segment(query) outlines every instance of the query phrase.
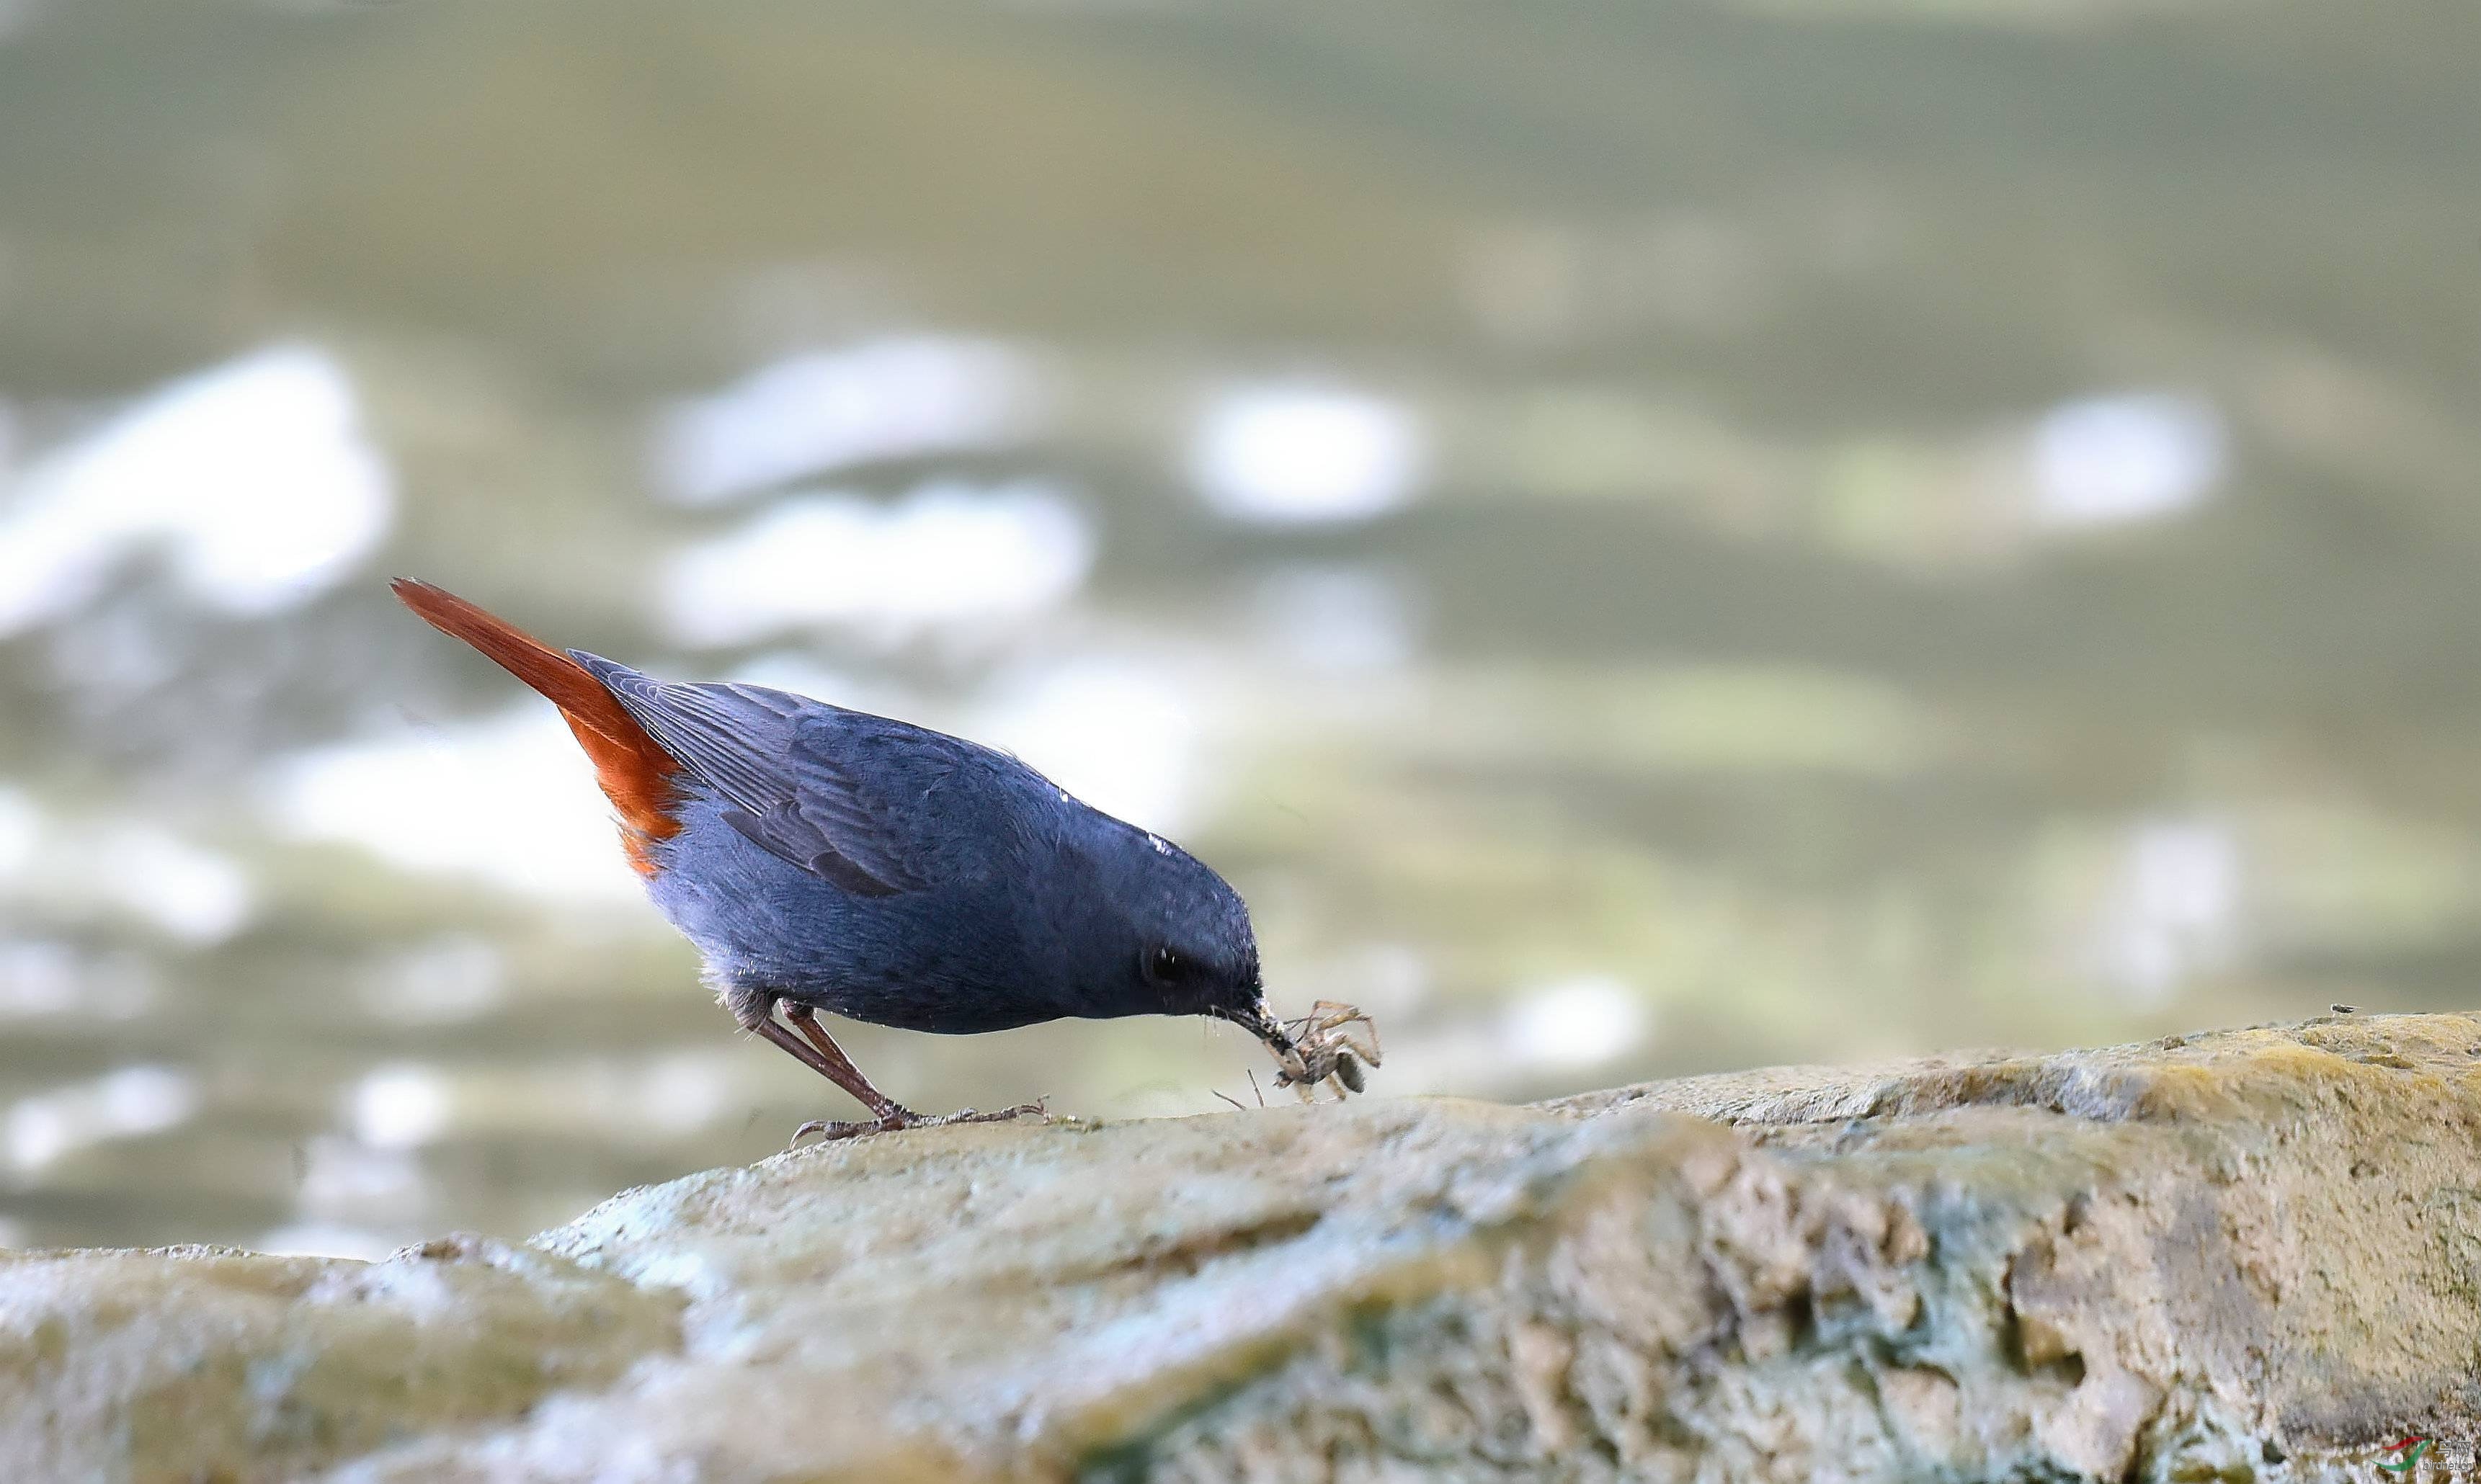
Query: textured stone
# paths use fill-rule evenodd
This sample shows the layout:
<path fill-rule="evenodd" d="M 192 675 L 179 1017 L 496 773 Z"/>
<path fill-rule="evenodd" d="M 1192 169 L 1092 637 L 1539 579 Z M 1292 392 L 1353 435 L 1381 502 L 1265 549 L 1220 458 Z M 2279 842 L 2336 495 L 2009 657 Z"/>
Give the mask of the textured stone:
<path fill-rule="evenodd" d="M 1946 1058 L 1865 1071 L 1793 1069 L 1644 1085 L 1527 1108 L 1392 1099 L 1160 1122 L 938 1129 L 802 1152 L 627 1193 L 524 1247 L 451 1238 L 373 1265 L 193 1250 L 18 1255 L 0 1267 L 0 1446 L 12 1477 L 443 1479 L 1375 1479 L 2364 1478 L 2382 1442 L 2422 1432 L 2456 1465 L 2481 1423 L 2481 1018 L 2348 1017 L 2062 1055 Z"/>

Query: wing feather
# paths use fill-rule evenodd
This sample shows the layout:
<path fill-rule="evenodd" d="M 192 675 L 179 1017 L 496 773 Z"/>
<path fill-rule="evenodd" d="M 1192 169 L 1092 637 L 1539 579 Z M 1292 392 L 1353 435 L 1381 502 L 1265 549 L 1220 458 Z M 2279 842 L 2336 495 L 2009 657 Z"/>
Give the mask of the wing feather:
<path fill-rule="evenodd" d="M 733 805 L 725 820 L 754 843 L 797 866 L 859 895 L 886 896 L 929 886 L 935 866 L 905 811 L 891 806 L 860 763 L 863 750 L 891 752 L 883 761 L 909 774 L 926 759 L 897 755 L 912 750 L 894 745 L 897 724 L 758 686 L 664 683 L 598 656 L 572 651 L 649 736 Z"/>

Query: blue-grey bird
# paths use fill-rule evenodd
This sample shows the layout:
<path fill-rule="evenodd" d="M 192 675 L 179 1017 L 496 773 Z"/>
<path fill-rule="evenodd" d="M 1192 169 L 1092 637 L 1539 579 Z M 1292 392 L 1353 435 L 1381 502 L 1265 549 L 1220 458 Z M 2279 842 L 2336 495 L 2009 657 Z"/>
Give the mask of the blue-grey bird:
<path fill-rule="evenodd" d="M 942 1033 L 984 1032 L 1067 1017 L 1205 1015 L 1238 1023 L 1286 1057 L 1293 1045 L 1266 1003 L 1255 939 L 1242 898 L 1214 871 L 1164 839 L 1093 809 L 1006 753 L 935 731 L 754 685 L 667 683 L 585 651 L 557 651 L 474 605 L 430 584 L 399 579 L 393 591 L 428 623 L 474 646 L 561 709 L 619 817 L 623 847 L 661 913 L 701 951 L 711 986 L 735 1018 L 852 1094 L 870 1112 L 868 1121 L 804 1124 L 832 1137 L 946 1122 L 999 1120 L 1040 1111 L 1038 1106 L 931 1117 L 910 1111 L 878 1090 L 850 1062 L 816 1017 L 822 1010 L 873 1024 Z"/>

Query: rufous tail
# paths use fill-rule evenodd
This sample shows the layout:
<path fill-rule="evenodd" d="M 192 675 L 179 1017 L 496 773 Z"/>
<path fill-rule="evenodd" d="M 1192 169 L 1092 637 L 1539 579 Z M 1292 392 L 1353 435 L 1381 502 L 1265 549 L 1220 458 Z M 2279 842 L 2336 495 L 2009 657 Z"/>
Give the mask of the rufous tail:
<path fill-rule="evenodd" d="M 400 600 L 431 626 L 472 646 L 557 706 L 595 768 L 599 785 L 618 813 L 623 831 L 623 847 L 641 875 L 655 872 L 649 846 L 677 832 L 680 826 L 671 810 L 677 795 L 671 777 L 682 766 L 659 745 L 591 673 L 564 653 L 549 647 L 505 620 L 433 585 L 401 577 L 390 585 Z"/>

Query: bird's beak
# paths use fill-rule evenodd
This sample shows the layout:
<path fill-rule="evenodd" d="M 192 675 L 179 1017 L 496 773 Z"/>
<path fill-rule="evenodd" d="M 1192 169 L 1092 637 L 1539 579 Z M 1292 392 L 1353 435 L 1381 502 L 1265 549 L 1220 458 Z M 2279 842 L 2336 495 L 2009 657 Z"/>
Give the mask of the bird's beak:
<path fill-rule="evenodd" d="M 1271 1048 L 1281 1056 L 1292 1052 L 1294 1046 L 1262 997 L 1258 1002 L 1244 1009 L 1216 1009 L 1213 1014 L 1240 1026 Z"/>

